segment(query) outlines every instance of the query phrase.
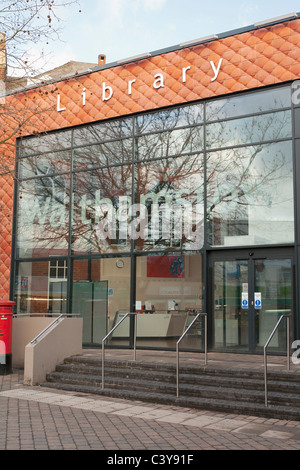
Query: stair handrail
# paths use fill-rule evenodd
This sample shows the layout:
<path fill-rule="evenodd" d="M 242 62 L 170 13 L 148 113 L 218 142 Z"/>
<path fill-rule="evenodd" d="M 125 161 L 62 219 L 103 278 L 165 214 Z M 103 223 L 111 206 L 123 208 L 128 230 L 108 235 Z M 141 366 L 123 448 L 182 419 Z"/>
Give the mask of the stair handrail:
<path fill-rule="evenodd" d="M 32 344 L 36 342 L 36 341 L 56 323 L 63 317 L 76 316 L 80 316 L 77 314 L 61 314 L 53 321 L 43 330 L 29 343 Z"/>
<path fill-rule="evenodd" d="M 264 347 L 264 372 L 265 394 L 265 406 L 268 407 L 268 401 L 267 396 L 268 398 L 267 376 L 267 348 L 275 333 L 281 322 L 283 318 L 287 319 L 286 325 L 287 331 L 287 369 L 289 372 L 290 368 L 290 318 L 291 316 L 286 314 L 282 314 L 284 315 L 281 315 L 275 326 Z"/>
<path fill-rule="evenodd" d="M 104 373 L 105 353 L 105 342 L 109 337 L 117 328 L 127 317 L 131 315 L 135 315 L 134 339 L 134 361 L 136 361 L 136 345 L 137 325 L 137 313 L 135 312 L 127 312 L 121 319 L 109 332 L 102 340 L 102 390 L 104 390 Z"/>
<path fill-rule="evenodd" d="M 179 345 L 182 340 L 196 321 L 199 317 L 204 316 L 205 322 L 204 343 L 204 347 L 205 359 L 204 361 L 206 366 L 207 364 L 207 313 L 199 312 L 189 326 L 187 328 L 179 339 L 176 344 L 176 374 L 177 394 L 177 399 L 179 396 Z"/>

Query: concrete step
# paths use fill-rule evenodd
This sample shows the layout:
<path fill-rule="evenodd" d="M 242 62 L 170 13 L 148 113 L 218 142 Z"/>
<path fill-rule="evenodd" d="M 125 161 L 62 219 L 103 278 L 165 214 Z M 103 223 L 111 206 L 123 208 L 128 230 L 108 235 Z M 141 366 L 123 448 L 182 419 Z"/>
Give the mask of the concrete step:
<path fill-rule="evenodd" d="M 239 389 L 264 390 L 264 375 L 261 373 L 246 378 L 244 374 L 233 375 L 231 369 L 227 375 L 219 375 L 214 369 L 214 373 L 206 369 L 189 370 L 187 367 L 180 371 L 180 383 L 195 385 L 203 385 L 228 386 Z M 122 367 L 114 367 L 108 363 L 105 368 L 105 376 L 112 377 L 149 380 L 156 382 L 176 383 L 176 373 L 175 368 L 164 370 L 157 369 L 154 371 L 150 369 L 146 370 L 141 366 L 133 368 L 124 366 Z M 284 391 L 288 390 L 291 392 L 300 394 L 300 383 L 297 376 L 293 381 L 293 376 L 285 374 L 280 375 L 276 374 L 269 374 L 268 383 L 268 389 L 271 391 Z M 71 374 L 83 374 L 102 378 L 102 368 L 100 364 L 96 365 L 91 365 L 67 363 L 56 366 L 56 372 Z"/>
<path fill-rule="evenodd" d="M 219 399 L 221 397 L 225 400 L 235 400 L 235 401 L 264 403 L 264 389 L 261 385 L 260 390 L 256 389 L 252 383 L 251 387 L 238 389 L 225 382 L 215 385 L 211 383 L 201 384 L 189 384 L 184 381 L 183 376 L 179 387 L 180 394 L 189 397 L 198 397 L 199 399 L 207 397 Z M 125 376 L 112 376 L 107 372 L 105 379 L 105 387 L 118 389 L 131 390 L 147 390 L 153 393 L 163 393 L 176 395 L 176 383 L 162 380 L 151 380 L 151 376 L 147 379 L 140 377 L 133 378 L 129 375 Z M 48 382 L 78 384 L 82 384 L 101 387 L 102 383 L 102 379 L 101 375 L 95 375 L 80 373 L 53 372 L 47 376 Z M 283 404 L 290 403 L 294 406 L 300 406 L 300 394 L 288 392 L 281 393 L 272 391 L 269 386 L 268 398 L 270 403 L 281 403 Z"/>
<path fill-rule="evenodd" d="M 237 368 L 215 367 L 208 365 L 188 365 L 181 363 L 179 364 L 180 377 L 182 373 L 194 375 L 199 374 L 210 376 L 244 378 L 254 378 L 263 379 L 264 375 L 263 371 L 259 370 L 253 370 L 242 368 L 241 369 Z M 133 370 L 144 371 L 153 371 L 171 373 L 176 373 L 176 364 L 169 364 L 145 362 L 141 363 L 137 361 L 112 360 L 110 359 L 105 361 L 105 371 L 108 367 L 117 369 L 126 368 Z M 82 364 L 86 367 L 97 367 L 101 369 L 102 363 L 100 359 L 91 358 L 80 356 L 74 356 L 65 359 L 64 364 L 78 365 Z M 289 383 L 291 382 L 300 384 L 300 374 L 280 371 L 268 370 L 268 378 L 271 380 L 285 380 Z"/>
<path fill-rule="evenodd" d="M 146 401 L 158 403 L 166 403 L 193 408 L 226 411 L 287 419 L 300 420 L 300 378 L 298 374 L 284 372 L 268 371 L 268 407 L 265 406 L 264 383 L 264 375 L 262 371 L 241 369 L 230 369 L 208 366 L 180 365 L 179 397 L 177 397 L 176 378 L 176 368 L 175 364 L 143 363 L 132 361 L 105 360 L 105 387 L 102 391 L 102 363 L 100 359 L 77 356 L 65 360 L 64 364 L 57 366 L 56 371 L 47 375 L 47 383 L 42 385 L 53 388 L 104 395 L 114 397 Z"/>

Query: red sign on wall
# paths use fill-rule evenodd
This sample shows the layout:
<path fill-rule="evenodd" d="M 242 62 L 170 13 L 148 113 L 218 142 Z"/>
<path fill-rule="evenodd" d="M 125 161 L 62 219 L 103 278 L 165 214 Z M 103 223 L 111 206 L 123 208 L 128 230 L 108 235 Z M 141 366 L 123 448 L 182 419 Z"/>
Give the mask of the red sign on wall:
<path fill-rule="evenodd" d="M 147 277 L 152 277 L 175 278 L 184 278 L 184 269 L 185 265 L 184 260 L 184 256 L 178 255 L 180 256 L 169 256 L 163 255 L 165 256 L 152 256 L 147 258 Z"/>

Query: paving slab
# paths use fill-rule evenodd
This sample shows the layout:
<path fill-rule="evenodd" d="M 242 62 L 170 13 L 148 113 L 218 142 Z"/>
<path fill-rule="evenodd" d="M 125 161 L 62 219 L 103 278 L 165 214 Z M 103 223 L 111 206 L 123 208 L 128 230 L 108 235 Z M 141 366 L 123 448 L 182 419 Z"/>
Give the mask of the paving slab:
<path fill-rule="evenodd" d="M 194 426 L 202 428 L 206 426 L 208 426 L 214 423 L 219 423 L 221 419 L 220 417 L 211 415 L 207 415 L 205 416 L 194 416 L 194 418 L 188 419 L 185 421 L 180 424 L 182 424 L 186 426 Z"/>
<path fill-rule="evenodd" d="M 225 418 L 213 423 L 206 426 L 210 429 L 216 429 L 224 431 L 232 431 L 248 424 L 246 420 L 242 420 L 233 418 L 229 419 L 230 418 Z"/>
<path fill-rule="evenodd" d="M 269 430 L 260 435 L 262 437 L 276 439 L 282 439 L 286 440 L 294 438 L 293 437 L 293 433 L 286 432 L 273 430 Z"/>

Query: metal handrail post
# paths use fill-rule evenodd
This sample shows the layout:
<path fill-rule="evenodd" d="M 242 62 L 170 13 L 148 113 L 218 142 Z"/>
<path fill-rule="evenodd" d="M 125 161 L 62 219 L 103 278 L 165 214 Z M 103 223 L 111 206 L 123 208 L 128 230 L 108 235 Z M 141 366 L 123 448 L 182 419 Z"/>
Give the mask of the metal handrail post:
<path fill-rule="evenodd" d="M 176 395 L 178 399 L 179 393 L 179 344 L 177 341 L 176 346 L 176 385 L 177 383 L 176 391 Z"/>
<path fill-rule="evenodd" d="M 104 373 L 105 353 L 105 342 L 108 338 L 127 317 L 131 315 L 135 315 L 135 324 L 134 343 L 134 362 L 136 359 L 136 330 L 137 318 L 137 314 L 135 313 L 127 313 L 110 331 L 102 340 L 102 391 L 104 388 Z"/>
<path fill-rule="evenodd" d="M 102 391 L 104 388 L 104 361 L 105 363 L 104 356 L 105 352 L 104 351 L 104 340 L 102 340 L 102 383 L 101 381 Z"/>
<path fill-rule="evenodd" d="M 265 396 L 265 404 L 266 408 L 268 405 L 268 401 L 267 397 L 268 395 L 267 378 L 267 348 L 275 333 L 277 329 L 283 318 L 287 318 L 287 326 L 286 324 L 287 332 L 287 370 L 290 370 L 290 316 L 288 315 L 281 315 L 274 328 L 264 347 L 264 374 Z"/>
<path fill-rule="evenodd" d="M 205 365 L 207 365 L 207 313 L 198 313 L 192 322 L 179 339 L 176 344 L 176 380 L 177 388 L 176 386 L 177 399 L 179 395 L 179 345 L 181 341 L 185 336 L 195 322 L 200 316 L 204 316 L 205 320 L 205 336 L 204 340 L 205 358 Z"/>
<path fill-rule="evenodd" d="M 265 404 L 266 408 L 268 406 L 267 397 L 268 392 L 267 389 L 267 368 L 266 351 L 266 347 L 264 347 L 264 379 L 265 397 Z"/>
<path fill-rule="evenodd" d="M 289 372 L 290 368 L 290 335 L 290 318 L 289 316 L 285 317 L 287 318 L 287 369 Z"/>
<path fill-rule="evenodd" d="M 204 332 L 205 336 L 204 340 L 205 342 L 205 365 L 207 365 L 207 314 L 204 315 L 205 329 L 205 334 Z"/>
<path fill-rule="evenodd" d="M 135 313 L 134 330 L 134 361 L 136 361 L 136 346 L 137 330 L 137 314 Z"/>

